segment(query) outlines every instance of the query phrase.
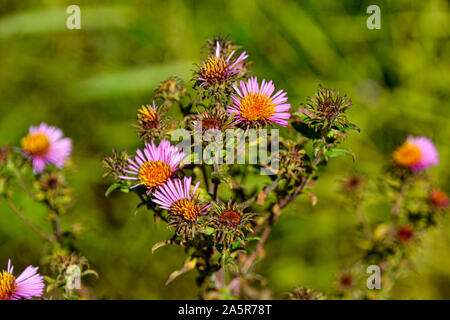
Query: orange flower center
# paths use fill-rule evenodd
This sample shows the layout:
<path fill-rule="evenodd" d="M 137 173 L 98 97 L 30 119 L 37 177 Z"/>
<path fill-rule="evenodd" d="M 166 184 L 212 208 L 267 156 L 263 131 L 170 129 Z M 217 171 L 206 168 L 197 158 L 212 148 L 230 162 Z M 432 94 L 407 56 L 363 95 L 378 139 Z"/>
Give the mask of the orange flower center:
<path fill-rule="evenodd" d="M 151 106 L 147 105 L 146 106 L 142 106 L 138 111 L 138 118 L 145 122 L 151 122 L 156 121 L 158 117 L 156 112 Z"/>
<path fill-rule="evenodd" d="M 184 217 L 184 219 L 185 219 L 192 222 L 196 220 L 200 212 L 200 208 L 198 204 L 192 200 L 188 199 L 182 199 L 177 201 L 172 205 L 170 209 L 174 215 L 180 215 Z"/>
<path fill-rule="evenodd" d="M 159 186 L 163 184 L 168 181 L 173 172 L 171 168 L 164 162 L 160 161 L 148 161 L 143 164 L 140 168 L 139 173 L 139 179 L 142 184 L 149 189 Z"/>
<path fill-rule="evenodd" d="M 47 137 L 44 133 L 38 133 L 36 134 L 28 134 L 26 137 L 21 140 L 22 148 L 30 154 L 33 155 L 37 156 L 41 156 L 45 155 L 48 151 L 50 147 L 50 144 Z"/>
<path fill-rule="evenodd" d="M 421 158 L 421 151 L 419 147 L 410 143 L 406 142 L 395 151 L 393 157 L 394 161 L 398 164 L 402 166 L 409 167 L 416 165 L 420 160 Z"/>
<path fill-rule="evenodd" d="M 241 215 L 237 212 L 230 210 L 221 214 L 221 215 L 219 218 L 220 221 L 230 227 L 237 227 L 241 221 Z"/>
<path fill-rule="evenodd" d="M 213 57 L 215 58 L 210 58 L 205 62 L 204 63 L 201 69 L 200 75 L 208 82 L 212 82 L 224 80 L 226 77 L 228 66 L 225 60 L 221 57 Z"/>
<path fill-rule="evenodd" d="M 258 93 L 258 94 L 250 93 L 245 95 L 241 102 L 240 111 L 242 117 L 250 121 L 263 120 L 267 120 L 273 116 L 275 112 L 275 105 L 272 101 L 272 99 L 265 94 Z"/>
<path fill-rule="evenodd" d="M 5 271 L 3 271 L 0 275 L 0 300 L 7 300 L 11 298 L 15 291 L 16 291 L 17 287 L 14 276 L 13 276 Z"/>

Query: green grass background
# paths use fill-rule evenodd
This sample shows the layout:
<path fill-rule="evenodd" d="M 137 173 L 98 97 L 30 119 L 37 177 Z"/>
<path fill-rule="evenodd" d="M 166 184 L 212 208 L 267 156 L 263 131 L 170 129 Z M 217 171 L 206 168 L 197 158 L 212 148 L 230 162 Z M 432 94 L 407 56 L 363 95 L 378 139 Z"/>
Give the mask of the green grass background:
<path fill-rule="evenodd" d="M 139 145 L 132 125 L 138 105 L 151 102 L 154 86 L 171 75 L 178 75 L 189 81 L 194 66 L 202 57 L 199 51 L 206 38 L 218 33 L 228 34 L 245 48 L 254 64 L 253 70 L 259 77 L 273 80 L 277 86 L 286 90 L 294 109 L 316 90 L 318 84 L 340 89 L 351 97 L 355 104 L 348 117 L 361 128 L 361 133 L 352 133 L 344 145 L 354 150 L 358 159 L 344 158 L 334 159 L 323 173 L 315 189 L 319 202 L 314 208 L 305 196 L 285 209 L 267 244 L 266 257 L 257 267 L 257 271 L 266 277 L 277 298 L 296 285 L 312 286 L 326 292 L 334 282 L 338 267 L 352 262 L 355 255 L 354 232 L 356 216 L 337 205 L 342 202 L 338 180 L 352 172 L 362 172 L 376 177 L 392 150 L 409 134 L 426 135 L 434 140 L 440 152 L 441 165 L 429 171 L 437 185 L 449 192 L 450 80 L 449 4 L 446 0 L 416 1 L 335 1 L 331 0 L 281 1 L 152 1 L 0 0 L 0 145 L 8 142 L 17 145 L 29 126 L 43 121 L 62 128 L 74 141 L 73 157 L 75 169 L 67 179 L 74 187 L 77 201 L 70 214 L 64 218 L 65 227 L 80 221 L 86 230 L 77 245 L 101 276 L 98 280 L 88 280 L 91 296 L 96 298 L 167 299 L 195 298 L 194 274 L 185 274 L 169 285 L 163 285 L 170 273 L 182 266 L 184 255 L 182 249 L 167 247 L 151 254 L 151 246 L 170 235 L 163 225 L 155 226 L 152 217 L 143 209 L 134 214 L 137 198 L 117 193 L 106 200 L 103 196 L 108 182 L 102 179 L 101 159 L 114 147 L 134 151 Z M 415 269 L 404 274 L 394 290 L 394 298 L 450 298 L 450 219 L 446 215 L 437 228 L 426 233 L 413 258 Z M 29 264 L 39 264 L 44 242 L 26 226 L 0 201 L 0 266 L 6 267 L 7 258 L 12 257 L 19 270 Z M 16 200 L 33 220 L 44 228 L 49 228 L 43 207 L 33 204 L 18 192 Z M 81 7 L 82 30 L 67 30 L 65 7 L 76 3 Z M 377 3 L 381 8 L 381 30 L 367 30 L 366 7 Z"/>

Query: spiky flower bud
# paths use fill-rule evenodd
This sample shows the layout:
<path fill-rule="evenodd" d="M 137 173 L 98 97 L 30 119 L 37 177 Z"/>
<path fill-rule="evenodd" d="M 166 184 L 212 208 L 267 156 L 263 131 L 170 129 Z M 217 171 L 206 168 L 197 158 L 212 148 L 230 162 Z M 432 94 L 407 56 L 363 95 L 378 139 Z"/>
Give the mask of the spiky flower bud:
<path fill-rule="evenodd" d="M 124 171 L 127 167 L 128 164 L 127 159 L 128 157 L 126 149 L 119 153 L 119 152 L 113 149 L 112 152 L 112 156 L 108 156 L 104 158 L 102 168 L 108 169 L 107 170 L 107 172 L 103 175 L 103 179 L 104 178 L 108 176 L 113 176 L 116 181 L 118 180 L 120 176 L 124 175 Z"/>
<path fill-rule="evenodd" d="M 305 155 L 305 150 L 301 147 L 292 142 L 284 143 L 285 147 L 280 152 L 280 166 L 285 172 L 287 176 L 291 177 L 296 180 L 297 180 L 299 176 L 305 172 L 305 164 L 303 158 Z"/>
<path fill-rule="evenodd" d="M 353 129 L 360 130 L 356 126 L 348 121 L 344 113 L 349 109 L 353 102 L 345 94 L 341 96 L 339 91 L 337 91 L 319 86 L 317 93 L 312 97 L 308 97 L 307 101 L 304 105 L 306 109 L 300 109 L 298 113 L 302 114 L 301 118 L 306 121 L 309 126 L 317 130 L 328 129 L 335 129 L 344 131 L 347 129 Z"/>
<path fill-rule="evenodd" d="M 179 102 L 184 95 L 185 95 L 187 91 L 184 85 L 184 81 L 180 78 L 176 76 L 173 76 L 168 79 L 162 82 L 159 86 L 155 88 L 155 99 L 161 99 L 167 102 Z"/>

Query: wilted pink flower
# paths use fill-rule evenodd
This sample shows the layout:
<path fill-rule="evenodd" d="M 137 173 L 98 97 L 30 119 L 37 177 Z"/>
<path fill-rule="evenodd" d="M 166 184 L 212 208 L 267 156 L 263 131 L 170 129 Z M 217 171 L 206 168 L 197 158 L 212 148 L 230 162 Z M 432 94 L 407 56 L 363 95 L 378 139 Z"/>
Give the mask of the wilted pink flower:
<path fill-rule="evenodd" d="M 192 177 L 184 177 L 183 182 L 179 179 L 170 180 L 163 186 L 154 192 L 152 201 L 160 205 L 162 209 L 169 210 L 172 215 L 181 216 L 188 221 L 195 221 L 200 214 L 206 214 L 206 210 L 212 205 L 210 204 L 205 206 L 201 205 L 195 195 L 200 183 L 197 181 L 191 193 L 191 185 Z"/>
<path fill-rule="evenodd" d="M 238 96 L 233 94 L 231 97 L 234 103 L 233 106 L 228 106 L 226 111 L 230 114 L 234 114 L 235 123 L 243 123 L 246 125 L 251 125 L 266 124 L 270 122 L 278 124 L 284 127 L 288 124 L 287 119 L 290 119 L 290 113 L 286 112 L 292 107 L 287 102 L 286 92 L 279 90 L 273 95 L 275 88 L 272 81 L 266 82 L 264 78 L 260 87 L 257 81 L 257 77 L 252 77 L 245 83 L 240 80 L 240 88 L 233 86 Z"/>
<path fill-rule="evenodd" d="M 439 161 L 438 152 L 435 146 L 432 141 L 428 138 L 423 136 L 415 137 L 410 136 L 404 144 L 397 148 L 393 155 L 393 159 L 398 165 L 410 168 L 413 171 L 417 171 L 429 168 L 430 166 L 437 165 Z"/>
<path fill-rule="evenodd" d="M 38 267 L 28 266 L 25 271 L 16 278 L 12 275 L 13 267 L 10 260 L 8 260 L 7 270 L 0 273 L 0 300 L 11 300 L 30 299 L 34 297 L 38 297 L 42 296 L 45 285 L 44 286 L 43 276 L 37 273 Z"/>
<path fill-rule="evenodd" d="M 149 143 L 145 142 L 145 147 L 142 152 L 139 148 L 133 161 L 130 157 L 127 159 L 129 163 L 127 168 L 123 171 L 131 176 L 119 176 L 121 179 L 136 180 L 140 181 L 135 185 L 132 188 L 143 185 L 147 188 L 149 193 L 166 183 L 172 175 L 180 169 L 180 164 L 186 155 L 178 147 L 170 145 L 170 142 L 166 140 L 162 140 L 158 147 L 154 142 Z"/>
<path fill-rule="evenodd" d="M 29 134 L 20 141 L 25 154 L 25 156 L 31 159 L 33 164 L 33 172 L 36 174 L 40 173 L 45 169 L 46 165 L 53 164 L 59 168 L 63 167 L 67 158 L 70 157 L 72 149 L 72 142 L 70 138 L 64 138 L 62 130 L 53 126 L 49 126 L 43 122 L 37 127 L 31 126 L 29 129 Z"/>

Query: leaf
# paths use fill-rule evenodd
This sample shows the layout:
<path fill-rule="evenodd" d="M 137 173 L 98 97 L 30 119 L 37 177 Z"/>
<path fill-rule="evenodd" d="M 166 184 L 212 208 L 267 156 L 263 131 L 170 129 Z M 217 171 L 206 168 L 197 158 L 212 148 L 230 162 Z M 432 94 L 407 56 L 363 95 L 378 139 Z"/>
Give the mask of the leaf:
<path fill-rule="evenodd" d="M 356 131 L 360 132 L 361 130 L 358 126 L 352 123 L 348 122 L 346 123 L 346 127 L 348 127 L 350 129 L 356 130 Z"/>
<path fill-rule="evenodd" d="M 200 232 L 207 235 L 210 235 L 214 233 L 215 229 L 211 227 L 206 227 L 204 228 Z"/>
<path fill-rule="evenodd" d="M 298 122 L 293 122 L 292 125 L 296 131 L 297 131 L 303 135 L 304 136 L 310 139 L 317 139 L 321 138 L 321 135 L 312 128 L 307 125 L 307 124 L 300 122 L 296 121 Z"/>
<path fill-rule="evenodd" d="M 131 190 L 127 187 L 124 186 L 120 187 L 120 191 L 124 193 L 129 193 L 130 191 Z"/>
<path fill-rule="evenodd" d="M 172 244 L 170 240 L 163 240 L 165 241 L 161 241 L 155 244 L 152 248 L 152 254 L 158 249 L 164 246 Z"/>
<path fill-rule="evenodd" d="M 309 115 L 304 112 L 296 112 L 292 114 L 293 116 L 298 118 L 302 120 L 302 121 L 309 122 L 311 118 Z"/>
<path fill-rule="evenodd" d="M 182 269 L 172 272 L 165 284 L 166 285 L 167 285 L 179 276 L 189 271 L 194 269 L 196 265 L 197 259 L 198 258 L 193 258 L 192 260 L 188 260 L 184 265 Z"/>
<path fill-rule="evenodd" d="M 254 237 L 250 237 L 246 239 L 246 242 L 255 241 L 257 241 L 261 240 L 261 237 L 257 236 L 252 236 Z"/>
<path fill-rule="evenodd" d="M 312 206 L 314 207 L 317 203 L 318 199 L 316 195 L 313 193 L 309 191 L 304 192 L 306 193 L 309 198 L 310 196 Z"/>
<path fill-rule="evenodd" d="M 94 275 L 98 280 L 99 276 L 98 274 L 95 270 L 89 269 L 85 271 L 80 275 L 83 277 L 87 275 Z"/>
<path fill-rule="evenodd" d="M 351 156 L 355 161 L 355 155 L 351 150 L 343 148 L 336 148 L 326 151 L 324 154 L 326 157 L 331 158 L 342 156 Z"/>
<path fill-rule="evenodd" d="M 56 280 L 48 276 L 44 276 L 44 280 L 49 284 L 54 283 Z"/>
<path fill-rule="evenodd" d="M 105 193 L 105 197 L 107 197 L 115 190 L 121 187 L 121 184 L 118 182 L 113 183 L 108 189 L 107 189 Z"/>

